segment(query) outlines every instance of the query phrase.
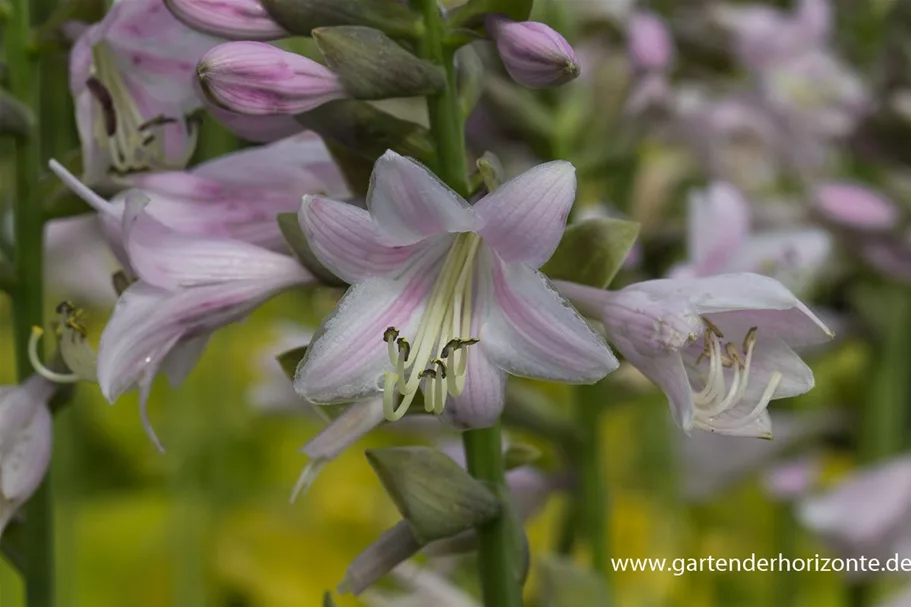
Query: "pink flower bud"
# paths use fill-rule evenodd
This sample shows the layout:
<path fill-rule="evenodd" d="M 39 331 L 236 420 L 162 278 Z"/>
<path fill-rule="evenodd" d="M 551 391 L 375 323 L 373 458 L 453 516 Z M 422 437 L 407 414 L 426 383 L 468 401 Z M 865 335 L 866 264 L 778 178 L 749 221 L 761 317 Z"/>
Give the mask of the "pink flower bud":
<path fill-rule="evenodd" d="M 515 22 L 501 16 L 491 16 L 487 18 L 486 27 L 489 36 L 496 42 L 499 54 L 510 76 L 519 83 L 529 88 L 543 88 L 562 85 L 578 77 L 580 73 L 580 66 L 574 51 L 565 38 L 545 24 L 531 21 L 523 22 Z"/>
<path fill-rule="evenodd" d="M 165 0 L 166 5 L 175 17 L 193 29 L 228 39 L 243 40 L 271 40 L 289 36 L 291 35 L 273 20 L 258 0 Z"/>
<path fill-rule="evenodd" d="M 636 68 L 642 70 L 664 70 L 671 66 L 674 56 L 674 46 L 666 24 L 662 19 L 653 13 L 645 11 L 641 11 L 634 14 L 629 21 L 627 31 L 628 48 L 631 60 Z"/>
<path fill-rule="evenodd" d="M 254 115 L 296 114 L 308 111 L 329 101 L 345 97 L 346 93 L 336 74 L 324 66 L 305 57 L 260 42 L 233 42 L 216 46 L 203 57 L 196 69 L 204 92 L 215 103 L 224 108 L 241 114 Z"/>
<path fill-rule="evenodd" d="M 898 210 L 891 202 L 881 195 L 865 187 L 849 183 L 831 182 L 817 186 L 813 193 L 817 210 L 830 220 L 851 228 L 863 230 L 890 230 L 898 220 Z"/>

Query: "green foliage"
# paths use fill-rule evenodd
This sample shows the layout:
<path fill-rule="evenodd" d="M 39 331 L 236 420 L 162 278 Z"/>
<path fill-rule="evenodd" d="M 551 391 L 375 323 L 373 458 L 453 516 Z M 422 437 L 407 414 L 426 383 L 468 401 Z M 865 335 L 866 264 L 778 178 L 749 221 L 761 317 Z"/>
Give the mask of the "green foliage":
<path fill-rule="evenodd" d="M 556 251 L 549 261 L 542 267 L 542 271 L 552 279 L 569 281 L 597 288 L 606 288 L 616 275 L 638 235 L 640 226 L 637 222 L 610 218 L 600 218 L 585 221 L 568 227 Z"/>
<path fill-rule="evenodd" d="M 606 607 L 610 604 L 608 588 L 602 576 L 594 571 L 580 568 L 567 558 L 550 554 L 539 561 L 541 607 Z"/>
<path fill-rule="evenodd" d="M 451 28 L 469 28 L 474 29 L 483 27 L 484 17 L 489 14 L 503 14 L 516 21 L 523 21 L 528 19 L 534 4 L 534 0 L 471 0 L 454 10 L 447 16 L 447 25 Z"/>
<path fill-rule="evenodd" d="M 461 467 L 445 454 L 428 447 L 393 447 L 366 451 L 367 458 L 388 493 L 420 542 L 424 543 L 452 536 L 494 519 L 502 513 L 501 500 L 483 484 L 473 478 Z"/>
<path fill-rule="evenodd" d="M 309 36 L 315 28 L 351 25 L 362 25 L 376 28 L 396 37 L 414 38 L 419 30 L 419 22 L 415 15 L 404 5 L 386 0 L 263 0 L 262 4 L 272 18 L 292 34 Z"/>
<path fill-rule="evenodd" d="M 439 93 L 445 86 L 445 75 L 442 68 L 415 56 L 400 46 L 385 34 L 377 29 L 359 26 L 338 26 L 313 29 L 312 35 L 330 68 L 337 73 L 349 94 L 356 99 L 375 100 L 399 97 L 409 97 L 429 95 Z"/>

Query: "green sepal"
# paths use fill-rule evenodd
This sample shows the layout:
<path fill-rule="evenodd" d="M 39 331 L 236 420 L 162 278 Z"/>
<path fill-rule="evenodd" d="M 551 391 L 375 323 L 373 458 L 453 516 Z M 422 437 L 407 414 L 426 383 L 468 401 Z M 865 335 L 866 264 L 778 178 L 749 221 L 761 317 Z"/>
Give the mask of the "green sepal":
<path fill-rule="evenodd" d="M 412 157 L 427 165 L 432 165 L 435 159 L 434 147 L 427 129 L 415 123 L 397 118 L 363 101 L 351 100 L 336 100 L 294 117 L 302 126 L 319 134 L 326 140 L 333 141 L 373 162 L 390 149 L 402 155 Z"/>
<path fill-rule="evenodd" d="M 446 455 L 432 448 L 416 446 L 366 450 L 368 460 L 401 514 L 411 528 L 415 536 L 422 544 L 454 535 L 493 520 L 503 512 L 503 503 L 487 486 L 474 479 L 461 467 Z"/>
<path fill-rule="evenodd" d="M 273 19 L 292 34 L 309 36 L 315 28 L 352 25 L 368 26 L 381 30 L 393 37 L 416 38 L 421 28 L 419 19 L 407 6 L 390 0 L 262 0 L 263 6 Z"/>
<path fill-rule="evenodd" d="M 565 556 L 547 555 L 539 560 L 538 568 L 540 576 L 540 595 L 541 607 L 603 607 L 610 604 L 610 596 L 607 585 L 600 574 L 589 569 L 582 569 Z"/>
<path fill-rule="evenodd" d="M 534 0 L 471 0 L 453 10 L 447 16 L 447 25 L 452 29 L 467 28 L 474 29 L 483 28 L 485 16 L 489 14 L 502 14 L 516 21 L 524 21 L 528 19 L 534 4 Z"/>
<path fill-rule="evenodd" d="M 312 35 L 329 68 L 336 72 L 348 93 L 356 99 L 371 100 L 431 95 L 441 92 L 446 87 L 445 74 L 440 67 L 417 57 L 402 47 L 382 32 L 374 28 L 359 26 L 338 26 L 313 29 Z"/>
<path fill-rule="evenodd" d="M 277 220 L 280 230 L 293 254 L 304 267 L 317 279 L 328 286 L 343 287 L 348 285 L 323 265 L 314 254 L 300 226 L 297 214 L 290 212 L 277 214 Z"/>
<path fill-rule="evenodd" d="M 611 218 L 599 218 L 585 221 L 568 227 L 557 249 L 551 258 L 540 270 L 552 279 L 569 281 L 601 289 L 607 287 L 616 275 L 638 236 L 640 226 L 637 222 Z"/>

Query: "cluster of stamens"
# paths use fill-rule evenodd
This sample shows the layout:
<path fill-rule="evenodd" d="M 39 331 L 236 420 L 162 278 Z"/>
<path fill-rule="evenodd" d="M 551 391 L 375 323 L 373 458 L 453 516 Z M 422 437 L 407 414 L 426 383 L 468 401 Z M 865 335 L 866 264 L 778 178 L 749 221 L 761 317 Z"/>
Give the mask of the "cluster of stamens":
<path fill-rule="evenodd" d="M 443 411 L 448 396 L 460 396 L 465 386 L 469 346 L 478 343 L 479 339 L 470 335 L 473 274 L 479 239 L 475 234 L 461 234 L 456 237 L 439 274 L 415 335 L 414 345 L 395 327 L 387 327 L 382 338 L 387 344 L 389 360 L 394 369 L 384 374 L 384 410 L 387 420 L 394 421 L 400 419 L 408 410 L 422 384 L 426 412 L 439 414 Z M 402 396 L 401 402 L 396 403 L 398 393 Z"/>
<path fill-rule="evenodd" d="M 76 307 L 72 302 L 64 301 L 55 308 L 59 318 L 55 331 L 59 348 L 59 355 L 72 373 L 59 373 L 49 368 L 41 362 L 38 352 L 38 343 L 44 332 L 41 327 L 33 326 L 28 351 L 30 361 L 35 371 L 46 378 L 57 383 L 74 383 L 80 381 L 97 381 L 97 355 L 87 341 L 87 331 L 84 323 L 86 310 Z"/>
<path fill-rule="evenodd" d="M 719 421 L 718 416 L 739 403 L 744 398 L 750 378 L 750 368 L 756 343 L 757 326 L 748 330 L 740 348 L 732 342 L 723 342 L 725 336 L 714 323 L 703 317 L 705 326 L 703 351 L 696 360 L 696 366 L 704 360 L 708 361 L 709 369 L 704 388 L 694 394 L 693 400 L 696 407 L 696 425 L 708 430 L 729 429 L 742 426 L 756 420 L 766 408 L 782 378 L 781 372 L 773 372 L 761 397 L 752 410 L 744 416 L 740 416 L 725 423 Z M 725 369 L 730 369 L 730 385 L 725 375 Z"/>
<path fill-rule="evenodd" d="M 94 121 L 95 138 L 101 147 L 108 150 L 113 171 L 122 174 L 139 171 L 179 169 L 186 165 L 193 150 L 198 131 L 196 120 L 185 120 L 181 117 L 156 116 L 146 120 L 116 66 L 113 55 L 103 41 L 93 47 L 93 72 L 86 84 L 101 111 L 101 119 Z M 184 123 L 190 143 L 181 158 L 168 158 L 160 132 L 160 127 L 180 121 Z"/>

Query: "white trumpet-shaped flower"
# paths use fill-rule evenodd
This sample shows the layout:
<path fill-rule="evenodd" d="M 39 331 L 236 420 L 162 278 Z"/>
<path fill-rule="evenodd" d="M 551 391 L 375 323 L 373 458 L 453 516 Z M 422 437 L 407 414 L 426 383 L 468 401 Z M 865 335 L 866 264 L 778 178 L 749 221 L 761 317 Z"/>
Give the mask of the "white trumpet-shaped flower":
<path fill-rule="evenodd" d="M 731 274 L 702 278 L 654 280 L 635 284 L 618 291 L 604 291 L 566 282 L 558 282 L 556 286 L 584 312 L 602 321 L 609 342 L 634 366 L 667 394 L 675 421 L 686 431 L 694 428 L 736 436 L 771 437 L 771 425 L 767 407 L 771 400 L 807 393 L 814 385 L 813 372 L 792 349 L 831 339 L 833 333 L 787 289 L 774 279 L 754 274 Z"/>
<path fill-rule="evenodd" d="M 386 418 L 401 419 L 422 389 L 426 411 L 446 414 L 457 425 L 476 427 L 494 423 L 503 407 L 505 374 L 581 383 L 595 382 L 618 365 L 604 342 L 536 269 L 552 255 L 562 235 L 575 191 L 574 167 L 565 162 L 553 162 L 530 169 L 471 206 L 420 164 L 389 151 L 375 165 L 366 210 L 320 197 L 305 197 L 298 218 L 317 258 L 352 286 L 322 327 L 295 375 L 297 393 L 316 403 L 344 402 L 368 397 L 382 390 Z"/>

